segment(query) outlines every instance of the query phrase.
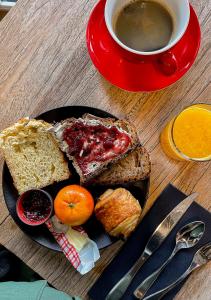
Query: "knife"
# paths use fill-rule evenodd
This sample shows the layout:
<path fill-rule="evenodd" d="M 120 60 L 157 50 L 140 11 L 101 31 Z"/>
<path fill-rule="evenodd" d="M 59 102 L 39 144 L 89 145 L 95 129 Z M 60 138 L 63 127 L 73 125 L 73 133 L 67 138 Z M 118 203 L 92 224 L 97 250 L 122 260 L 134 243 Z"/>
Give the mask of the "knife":
<path fill-rule="evenodd" d="M 158 249 L 175 226 L 191 205 L 198 195 L 198 193 L 193 193 L 178 204 L 166 217 L 159 225 L 151 236 L 143 252 L 139 258 L 136 262 L 131 268 L 116 284 L 111 290 L 106 297 L 105 300 L 117 300 L 121 299 L 130 284 L 137 273 L 149 257 Z"/>

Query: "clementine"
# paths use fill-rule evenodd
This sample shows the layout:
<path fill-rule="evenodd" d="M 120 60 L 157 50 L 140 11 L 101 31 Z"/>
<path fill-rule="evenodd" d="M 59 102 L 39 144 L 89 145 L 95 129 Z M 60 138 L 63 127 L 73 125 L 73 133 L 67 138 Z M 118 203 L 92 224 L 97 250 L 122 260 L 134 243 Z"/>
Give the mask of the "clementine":
<path fill-rule="evenodd" d="M 78 185 L 70 185 L 61 189 L 57 195 L 54 202 L 54 207 L 55 213 L 57 217 L 62 223 L 67 224 L 72 226 L 76 226 L 81 225 L 87 221 L 92 214 L 94 207 L 94 201 L 92 196 L 89 191 L 82 187 Z"/>

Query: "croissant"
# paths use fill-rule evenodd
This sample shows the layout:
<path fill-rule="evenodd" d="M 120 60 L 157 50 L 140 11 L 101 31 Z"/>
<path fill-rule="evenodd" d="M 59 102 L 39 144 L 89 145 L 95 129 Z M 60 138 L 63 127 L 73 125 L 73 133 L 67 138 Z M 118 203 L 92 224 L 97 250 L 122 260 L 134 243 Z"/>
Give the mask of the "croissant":
<path fill-rule="evenodd" d="M 95 207 L 95 214 L 97 218 L 102 224 L 107 232 L 112 236 L 118 237 L 122 236 L 126 239 L 134 230 L 139 222 L 142 209 L 137 199 L 135 199 L 133 195 L 127 190 L 123 188 L 118 188 L 114 190 L 113 189 L 109 189 L 101 195 Z"/>

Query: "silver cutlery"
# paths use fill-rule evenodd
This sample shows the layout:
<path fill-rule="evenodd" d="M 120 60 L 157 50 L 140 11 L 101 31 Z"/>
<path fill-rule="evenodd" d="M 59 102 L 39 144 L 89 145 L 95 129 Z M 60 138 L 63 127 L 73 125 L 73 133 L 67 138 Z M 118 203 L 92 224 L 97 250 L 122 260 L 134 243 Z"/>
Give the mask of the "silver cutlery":
<path fill-rule="evenodd" d="M 176 243 L 175 247 L 170 256 L 162 266 L 155 271 L 149 276 L 138 286 L 134 292 L 134 296 L 138 299 L 143 299 L 144 296 L 163 270 L 176 254 L 178 252 L 183 249 L 187 249 L 192 247 L 196 245 L 199 241 L 203 235 L 205 230 L 205 226 L 204 222 L 198 221 L 196 221 L 191 223 L 187 224 L 178 231 L 176 235 Z"/>
<path fill-rule="evenodd" d="M 163 297 L 171 290 L 184 280 L 189 274 L 198 268 L 204 265 L 210 261 L 211 261 L 211 242 L 209 242 L 209 243 L 203 246 L 196 252 L 190 265 L 186 271 L 174 282 L 163 289 L 144 298 L 144 300 L 159 300 Z"/>
<path fill-rule="evenodd" d="M 116 284 L 111 290 L 106 297 L 105 300 L 118 300 L 122 297 L 135 276 L 142 266 L 146 261 L 160 246 L 184 214 L 198 195 L 197 193 L 193 193 L 178 204 L 167 216 L 156 229 L 150 238 L 143 252 L 139 258 L 136 262 L 131 268 Z"/>

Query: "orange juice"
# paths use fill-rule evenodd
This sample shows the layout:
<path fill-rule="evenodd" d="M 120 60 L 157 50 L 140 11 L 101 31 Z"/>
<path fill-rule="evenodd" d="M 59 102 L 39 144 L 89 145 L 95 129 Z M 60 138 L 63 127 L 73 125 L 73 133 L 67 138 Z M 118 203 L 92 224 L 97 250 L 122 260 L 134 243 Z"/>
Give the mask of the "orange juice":
<path fill-rule="evenodd" d="M 177 117 L 170 121 L 164 129 L 161 135 L 161 144 L 163 149 L 167 155 L 175 159 L 180 160 L 188 160 L 205 161 L 211 159 L 211 105 L 203 104 L 197 104 L 187 108 L 178 115 Z"/>

